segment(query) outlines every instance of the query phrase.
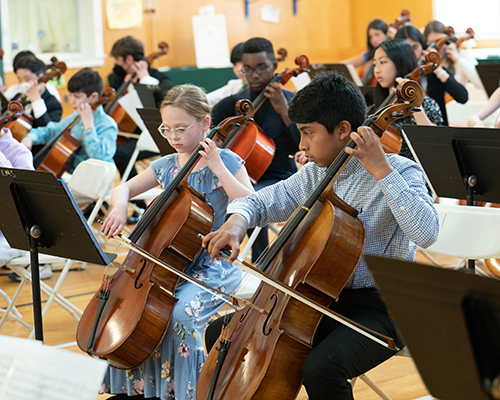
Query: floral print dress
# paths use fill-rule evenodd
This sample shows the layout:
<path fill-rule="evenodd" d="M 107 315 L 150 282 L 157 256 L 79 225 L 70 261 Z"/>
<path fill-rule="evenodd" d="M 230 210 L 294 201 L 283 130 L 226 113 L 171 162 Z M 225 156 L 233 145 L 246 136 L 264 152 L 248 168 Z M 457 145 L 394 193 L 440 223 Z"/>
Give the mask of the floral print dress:
<path fill-rule="evenodd" d="M 146 397 L 157 397 L 170 400 L 194 400 L 198 377 L 206 357 L 202 341 L 205 328 L 218 309 L 222 306 L 223 302 L 196 286 L 181 279 L 176 289 L 175 296 L 179 299 L 174 309 L 170 325 L 160 346 L 147 361 L 136 369 L 125 371 L 109 367 L 100 393 L 126 393 L 130 396 L 142 394 Z M 241 279 L 241 270 L 224 260 L 212 259 L 207 252 L 202 251 L 186 271 L 189 275 L 201 280 L 211 286 L 230 293 L 235 290 Z M 206 167 L 198 171 L 192 172 L 188 178 L 188 182 L 193 188 L 204 196 L 215 212 L 215 218 L 213 230 L 217 230 L 224 222 L 226 210 L 229 200 L 218 179 L 207 166 Z M 159 183 L 164 187 L 169 183 L 180 169 L 177 160 L 177 154 L 170 154 L 154 162 L 151 166 Z M 229 150 L 223 149 L 220 154 L 222 161 L 233 175 L 240 169 L 243 163 L 241 158 Z"/>

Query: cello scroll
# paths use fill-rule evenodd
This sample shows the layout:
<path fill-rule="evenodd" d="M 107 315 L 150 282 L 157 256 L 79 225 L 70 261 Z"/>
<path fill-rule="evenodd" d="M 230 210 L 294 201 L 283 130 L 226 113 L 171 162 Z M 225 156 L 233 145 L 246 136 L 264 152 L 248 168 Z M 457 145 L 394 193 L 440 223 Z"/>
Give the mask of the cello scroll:
<path fill-rule="evenodd" d="M 377 135 L 381 136 L 391 123 L 398 119 L 412 115 L 415 111 L 420 111 L 419 107 L 421 106 L 424 96 L 421 86 L 416 82 L 408 79 L 404 79 L 397 85 L 396 94 L 399 102 L 393 105 L 389 105 L 381 109 L 375 114 L 369 117 L 369 118 L 373 120 L 371 127 Z"/>
<path fill-rule="evenodd" d="M 21 103 L 17 101 L 12 101 L 8 103 L 7 109 L 10 114 L 0 119 L 0 127 L 2 127 L 10 122 L 14 121 L 19 118 L 23 115 L 23 107 Z"/>
<path fill-rule="evenodd" d="M 419 81 L 420 77 L 428 74 L 434 71 L 441 63 L 441 58 L 438 52 L 431 49 L 425 56 L 426 64 L 420 66 L 411 72 L 407 77 L 409 79 L 415 81 Z"/>
<path fill-rule="evenodd" d="M 292 77 L 295 77 L 304 72 L 309 72 L 310 65 L 308 57 L 306 55 L 302 54 L 303 55 L 298 55 L 295 59 L 295 64 L 299 67 L 289 70 L 285 71 L 279 82 L 283 85 L 287 83 Z"/>

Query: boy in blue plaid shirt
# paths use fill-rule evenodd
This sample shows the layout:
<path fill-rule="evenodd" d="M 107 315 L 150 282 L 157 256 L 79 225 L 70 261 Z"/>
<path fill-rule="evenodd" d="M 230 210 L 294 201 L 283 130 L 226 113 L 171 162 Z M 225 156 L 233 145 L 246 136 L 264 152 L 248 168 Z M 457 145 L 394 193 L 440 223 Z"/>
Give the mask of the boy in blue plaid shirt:
<path fill-rule="evenodd" d="M 334 184 L 334 191 L 339 197 L 358 211 L 358 217 L 365 225 L 366 239 L 363 253 L 413 261 L 417 245 L 426 248 L 437 240 L 439 226 L 438 217 L 426 187 L 423 170 L 413 161 L 394 154 L 385 155 L 377 135 L 368 127 L 361 126 L 366 117 L 366 107 L 362 93 L 353 83 L 333 72 L 318 77 L 296 94 L 290 103 L 288 112 L 291 120 L 296 122 L 301 134 L 300 148 L 310 161 L 295 175 L 244 198 L 237 199 L 228 206 L 229 218 L 222 227 L 204 238 L 204 245 L 215 258 L 226 245 L 232 248 L 231 262 L 236 259 L 247 228 L 285 221 L 306 199 L 324 175 L 326 169 L 343 150 L 353 155 Z M 325 317 L 321 322 L 315 334 L 313 348 L 302 367 L 303 383 L 311 400 L 352 400 L 353 396 L 349 380 L 366 372 L 391 357 L 394 352 L 353 331 L 349 328 Z M 397 347 L 403 346 L 398 333 L 375 287 L 375 282 L 362 256 L 356 268 L 336 303 L 331 304 L 331 309 L 375 331 L 395 339 Z M 356 149 L 343 148 L 351 138 L 357 143 Z M 209 326 L 207 335 L 212 336 L 211 330 L 216 329 Z"/>

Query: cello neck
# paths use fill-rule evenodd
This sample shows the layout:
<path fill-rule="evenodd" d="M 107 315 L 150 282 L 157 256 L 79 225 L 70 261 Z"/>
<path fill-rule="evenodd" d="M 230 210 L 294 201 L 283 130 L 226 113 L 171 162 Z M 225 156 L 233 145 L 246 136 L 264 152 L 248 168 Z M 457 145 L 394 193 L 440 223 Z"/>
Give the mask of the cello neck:
<path fill-rule="evenodd" d="M 278 236 L 269 248 L 263 254 L 256 267 L 261 271 L 265 271 L 281 250 L 288 240 L 316 202 L 327 188 L 334 182 L 345 167 L 352 156 L 342 150 L 335 160 L 327 169 L 324 176 L 312 192 L 304 203 L 297 211 L 294 216 L 283 228 Z M 355 148 L 356 144 L 351 138 L 344 149 L 348 147 Z M 369 119 L 362 126 L 370 126 L 373 120 Z"/>
<path fill-rule="evenodd" d="M 123 94 L 128 88 L 129 86 L 135 78 L 136 76 L 136 72 L 134 72 L 129 78 L 129 79 L 123 82 L 120 86 L 116 93 L 115 97 L 112 102 L 108 103 L 104 109 L 104 111 L 108 114 L 112 114 L 114 110 L 115 110 L 118 103 L 118 101 Z"/>
<path fill-rule="evenodd" d="M 175 176 L 172 180 L 143 215 L 133 230 L 128 237 L 132 242 L 136 242 L 141 236 L 153 220 L 163 209 L 167 207 L 177 189 L 183 182 L 187 182 L 187 179 L 192 170 L 201 157 L 199 151 L 204 149 L 203 146 L 199 145 L 189 158 L 186 163 Z M 212 140 L 218 131 L 218 128 L 213 128 L 206 137 Z"/>
<path fill-rule="evenodd" d="M 273 76 L 273 77 L 266 87 L 259 94 L 254 100 L 252 103 L 254 107 L 254 114 L 256 113 L 259 108 L 260 108 L 267 98 L 266 96 L 265 98 L 265 93 L 267 88 L 271 83 L 275 83 L 280 81 L 283 75 L 284 74 L 277 74 Z"/>

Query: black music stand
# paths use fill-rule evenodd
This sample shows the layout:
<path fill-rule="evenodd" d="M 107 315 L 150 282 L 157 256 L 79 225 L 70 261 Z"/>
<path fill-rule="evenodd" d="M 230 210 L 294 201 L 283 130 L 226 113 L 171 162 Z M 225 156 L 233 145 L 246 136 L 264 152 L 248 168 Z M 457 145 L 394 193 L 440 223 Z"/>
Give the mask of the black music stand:
<path fill-rule="evenodd" d="M 420 374 L 430 393 L 441 400 L 463 400 L 500 399 L 500 341 L 498 333 L 500 329 L 500 281 L 460 271 L 450 270 L 398 260 L 366 255 L 365 259 L 374 277 L 383 299 L 402 334 Z"/>
<path fill-rule="evenodd" d="M 35 339 L 43 341 L 43 333 L 38 255 L 39 251 L 45 254 L 102 265 L 109 265 L 109 260 L 97 241 L 66 184 L 58 179 L 51 173 L 7 168 L 0 168 L 0 201 L 2 205 L 0 209 L 0 229 L 12 248 L 30 251 L 35 335 Z"/>
<path fill-rule="evenodd" d="M 500 64 L 476 64 L 476 69 L 485 89 L 487 94 L 489 98 L 495 90 L 499 87 L 500 83 Z"/>
<path fill-rule="evenodd" d="M 175 153 L 175 149 L 169 144 L 168 140 L 162 137 L 158 130 L 158 128 L 162 122 L 161 115 L 158 109 L 154 108 L 145 108 L 141 109 L 137 109 L 137 111 L 143 120 L 145 125 L 153 139 L 155 143 L 160 151 L 161 156 L 166 156 L 164 155 Z"/>
<path fill-rule="evenodd" d="M 427 176 L 430 184 L 439 197 L 447 197 L 467 200 L 468 207 L 474 205 L 474 201 L 500 203 L 500 185 L 496 175 L 500 168 L 500 130 L 496 129 L 431 126 L 416 126 L 404 125 L 403 130 L 408 139 L 408 144 L 414 155 L 415 159 L 419 161 Z M 474 260 L 469 260 L 469 268 L 474 268 Z"/>
<path fill-rule="evenodd" d="M 173 86 L 161 84 L 157 85 L 146 85 L 138 83 L 135 83 L 134 86 L 138 94 L 144 108 L 155 108 L 159 109 L 162 101 L 168 91 Z"/>

